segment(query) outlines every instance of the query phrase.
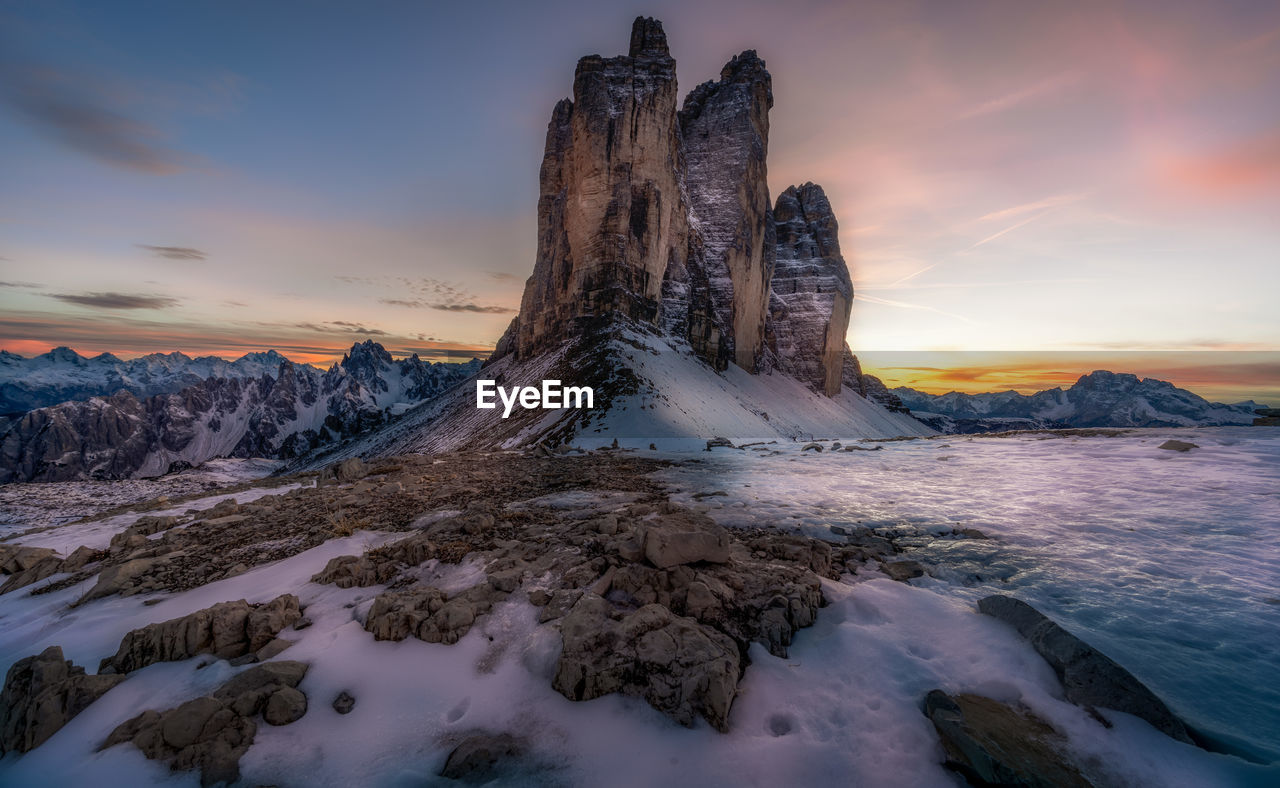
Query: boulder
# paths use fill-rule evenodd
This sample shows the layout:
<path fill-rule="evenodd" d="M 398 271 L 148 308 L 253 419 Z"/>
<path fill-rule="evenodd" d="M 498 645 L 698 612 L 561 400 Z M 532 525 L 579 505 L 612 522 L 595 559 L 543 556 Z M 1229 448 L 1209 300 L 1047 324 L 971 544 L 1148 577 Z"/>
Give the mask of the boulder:
<path fill-rule="evenodd" d="M 1174 439 L 1170 439 L 1161 444 L 1158 448 L 1183 453 L 1189 452 L 1193 449 L 1200 448 L 1197 444 L 1182 441 Z"/>
<path fill-rule="evenodd" d="M 724 563 L 729 560 L 729 536 L 726 530 L 707 517 L 688 510 L 673 510 L 654 519 L 641 522 L 641 545 L 646 559 L 655 567 L 662 568 L 699 562 Z"/>
<path fill-rule="evenodd" d="M 124 676 L 86 675 L 85 670 L 64 659 L 60 646 L 50 646 L 38 655 L 19 660 L 10 667 L 0 694 L 0 756 L 10 751 L 25 752 L 39 746 L 97 699 L 123 680 Z"/>
<path fill-rule="evenodd" d="M 1009 596 L 991 595 L 978 602 L 978 610 L 1010 625 L 1029 642 L 1054 670 L 1062 684 L 1067 700 L 1085 708 L 1102 707 L 1131 714 L 1145 720 L 1158 730 L 1179 741 L 1193 743 L 1187 727 L 1155 694 L 1125 669 L 1058 625 L 1027 603 Z"/>
<path fill-rule="evenodd" d="M 617 692 L 641 698 L 686 727 L 702 715 L 716 730 L 727 731 L 728 717 L 742 668 L 739 651 L 733 639 L 713 629 L 702 627 L 694 619 L 677 616 L 662 605 L 650 604 L 628 614 L 615 609 L 607 600 L 586 593 L 561 623 L 562 649 L 552 687 L 571 700 L 582 701 Z"/>
<path fill-rule="evenodd" d="M 470 783 L 486 783 L 501 775 L 502 761 L 523 756 L 526 750 L 524 741 L 506 733 L 495 734 L 483 732 L 476 732 L 467 736 L 450 752 L 440 773 L 440 777 Z"/>
<path fill-rule="evenodd" d="M 1092 784 L 1064 754 L 1065 739 L 1047 724 L 1031 714 L 978 695 L 964 694 L 953 697 L 940 690 L 933 690 L 926 696 L 924 710 L 940 737 L 947 758 L 946 766 L 960 773 L 972 786 L 1025 786 L 1029 788 L 1088 788 Z"/>
<path fill-rule="evenodd" d="M 356 699 L 348 692 L 344 690 L 335 698 L 332 704 L 333 709 L 339 714 L 344 715 L 349 714 L 354 708 L 356 704 Z"/>
<path fill-rule="evenodd" d="M 286 725 L 296 721 L 306 714 L 307 708 L 307 698 L 302 692 L 292 687 L 285 686 L 277 690 L 269 696 L 263 714 L 265 721 L 274 726 Z"/>
<path fill-rule="evenodd" d="M 893 580 L 900 582 L 905 582 L 910 579 L 923 576 L 925 574 L 923 566 L 918 562 L 910 560 L 902 560 L 900 561 L 885 561 L 880 563 L 881 571 Z"/>

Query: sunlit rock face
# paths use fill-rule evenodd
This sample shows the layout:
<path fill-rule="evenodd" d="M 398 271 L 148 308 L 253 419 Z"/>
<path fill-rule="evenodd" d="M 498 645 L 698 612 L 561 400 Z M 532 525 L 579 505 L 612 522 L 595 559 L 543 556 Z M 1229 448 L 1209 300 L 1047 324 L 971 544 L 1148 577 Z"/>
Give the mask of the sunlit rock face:
<path fill-rule="evenodd" d="M 729 60 L 718 77 L 691 90 L 678 113 L 676 74 L 661 22 L 639 17 L 633 25 L 629 54 L 616 57 L 586 56 L 577 64 L 572 97 L 557 103 L 549 125 L 541 170 L 536 260 L 518 315 L 500 341 L 490 363 L 511 355 L 521 361 L 535 358 L 583 333 L 588 324 L 620 316 L 690 345 L 696 355 L 719 370 L 733 363 L 750 372 L 779 372 L 797 377 L 828 397 L 841 391 L 844 340 L 852 298 L 851 280 L 839 248 L 837 223 L 822 188 L 811 183 L 789 189 L 772 205 L 767 180 L 769 114 L 773 104 L 772 81 L 764 62 L 750 49 Z"/>
<path fill-rule="evenodd" d="M 779 196 L 773 211 L 777 236 L 777 252 L 772 281 L 768 328 L 768 343 L 777 369 L 791 375 L 831 397 L 840 391 L 844 347 L 853 295 L 853 287 L 847 266 L 840 251 L 836 219 L 823 189 L 812 182 L 790 187 Z"/>
<path fill-rule="evenodd" d="M 752 49 L 734 57 L 721 71 L 720 80 L 702 83 L 687 96 L 679 116 L 685 164 L 685 182 L 690 208 L 692 225 L 701 242 L 700 254 L 690 255 L 690 267 L 701 265 L 701 270 L 690 277 L 689 301 L 693 306 L 687 335 L 699 354 L 713 363 L 729 360 L 754 373 L 764 346 L 764 331 L 775 250 L 773 218 L 767 180 L 768 114 L 773 102 L 770 74 Z"/>
<path fill-rule="evenodd" d="M 572 99 L 559 102 L 552 113 L 540 177 L 537 258 L 522 300 L 520 314 L 499 349 L 525 358 L 563 339 L 576 320 L 619 311 L 640 322 L 656 323 L 663 278 L 669 264 L 683 266 L 689 247 L 688 209 L 681 190 L 681 151 L 676 119 L 677 103 L 676 66 L 660 22 L 639 17 L 633 27 L 629 55 L 607 58 L 592 54 L 578 61 Z"/>

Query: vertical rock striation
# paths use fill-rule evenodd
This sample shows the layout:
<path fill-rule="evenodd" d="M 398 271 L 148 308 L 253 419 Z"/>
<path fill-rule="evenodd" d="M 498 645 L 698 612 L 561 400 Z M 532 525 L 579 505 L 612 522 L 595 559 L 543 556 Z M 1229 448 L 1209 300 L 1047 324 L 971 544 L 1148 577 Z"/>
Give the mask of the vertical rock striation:
<path fill-rule="evenodd" d="M 790 187 L 780 195 L 774 209 L 777 237 L 777 252 L 770 303 L 768 339 L 776 367 L 831 397 L 840 391 L 845 339 L 853 297 L 853 287 L 847 266 L 840 252 L 837 223 L 824 191 L 816 184 L 806 183 L 798 187 Z"/>
<path fill-rule="evenodd" d="M 721 71 L 720 80 L 702 83 L 688 95 L 678 116 L 685 163 L 684 177 L 693 227 L 701 241 L 701 254 L 690 255 L 690 271 L 688 304 L 690 308 L 688 337 L 698 353 L 714 364 L 726 358 L 754 373 L 764 345 L 764 333 L 775 250 L 774 229 L 767 179 L 768 114 L 773 102 L 770 74 L 752 49 L 734 57 Z"/>
<path fill-rule="evenodd" d="M 688 210 L 682 195 L 680 145 L 676 122 L 677 90 L 675 63 L 669 52 L 660 21 L 638 17 L 633 26 L 629 55 L 610 58 L 592 55 L 578 61 L 572 99 L 559 102 L 552 114 L 540 176 L 539 231 L 536 266 L 523 295 L 520 313 L 501 344 L 501 350 L 525 358 L 561 340 L 578 320 L 618 312 L 641 322 L 657 322 L 661 287 L 668 264 L 683 266 L 688 250 Z"/>
<path fill-rule="evenodd" d="M 678 114 L 675 66 L 660 22 L 639 17 L 633 25 L 629 55 L 609 58 L 592 55 L 579 60 L 571 98 L 557 104 L 549 124 L 541 172 L 537 254 L 534 272 L 526 285 L 519 314 L 501 340 L 490 362 L 512 355 L 521 360 L 533 358 L 581 332 L 594 319 L 618 314 L 690 344 L 699 357 L 721 370 L 732 362 L 750 372 L 774 371 L 801 379 L 816 391 L 834 397 L 846 376 L 860 382 L 855 390 L 866 396 L 858 370 L 845 371 L 845 340 L 853 294 L 850 276 L 840 251 L 836 221 L 824 191 L 812 182 L 786 190 L 771 207 L 767 176 L 769 114 L 773 104 L 771 75 L 752 49 L 726 63 L 718 78 L 691 90 Z"/>

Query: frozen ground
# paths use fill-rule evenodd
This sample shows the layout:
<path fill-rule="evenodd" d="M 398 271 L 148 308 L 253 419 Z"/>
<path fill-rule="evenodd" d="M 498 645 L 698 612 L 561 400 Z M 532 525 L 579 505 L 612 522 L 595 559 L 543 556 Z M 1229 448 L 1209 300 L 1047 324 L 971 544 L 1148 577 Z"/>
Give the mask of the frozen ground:
<path fill-rule="evenodd" d="M 212 459 L 197 468 L 156 478 L 113 481 L 81 481 L 50 483 L 14 483 L 0 486 L 0 540 L 28 529 L 59 525 L 95 515 L 118 507 L 132 505 L 164 496 L 176 499 L 220 489 L 232 484 L 266 477 L 281 465 L 279 461 L 260 459 Z"/>
<path fill-rule="evenodd" d="M 1280 770 L 1176 743 L 1135 719 L 1114 714 L 1111 730 L 1064 701 L 1048 666 L 1006 626 L 972 611 L 972 599 L 999 589 L 1023 596 L 1131 669 L 1188 719 L 1261 754 L 1278 738 L 1275 578 L 1280 568 L 1280 430 L 1145 430 L 1113 438 L 955 438 L 855 444 L 878 451 L 800 453 L 801 443 L 677 455 L 703 461 L 662 472 L 681 500 L 700 506 L 726 525 L 791 524 L 813 532 L 856 523 L 921 535 L 915 557 L 932 564 L 937 577 L 895 584 L 870 567 L 824 588 L 830 602 L 782 660 L 755 647 L 725 736 L 704 725 L 684 730 L 641 701 L 614 696 L 572 704 L 549 687 L 559 641 L 518 593 L 454 645 L 374 641 L 358 623 L 382 587 L 339 589 L 307 581 L 332 556 L 358 552 L 395 536 L 364 532 L 182 594 L 103 599 L 67 612 L 83 586 L 31 598 L 25 591 L 0 596 L 0 668 L 54 643 L 92 671 L 128 629 L 231 599 L 264 601 L 284 592 L 298 593 L 314 626 L 285 636 L 298 642 L 281 657 L 312 663 L 302 688 L 311 701 L 306 717 L 287 727 L 263 726 L 242 765 L 246 785 L 401 786 L 431 784 L 458 735 L 478 728 L 513 732 L 529 738 L 533 752 L 521 785 L 780 785 L 953 786 L 931 725 L 918 709 L 922 695 L 933 687 L 1022 701 L 1068 736 L 1069 748 L 1083 761 L 1101 765 L 1111 784 L 1165 786 L 1276 785 Z M 0 760 L 0 785 L 199 785 L 197 775 L 170 773 L 127 745 L 94 752 L 111 728 L 145 708 L 166 708 L 209 691 L 236 670 L 223 661 L 197 671 L 200 658 L 139 670 L 31 754 Z M 67 544 L 126 526 L 86 523 L 51 531 Z M 466 586 L 472 567 L 428 565 L 441 586 Z M 958 524 L 987 531 L 993 541 L 926 539 Z M 525 504 L 577 509 L 594 502 L 561 494 Z M 358 698 L 354 712 L 340 717 L 329 705 L 341 689 Z M 1171 436 L 1203 446 L 1184 455 L 1155 448 Z"/>

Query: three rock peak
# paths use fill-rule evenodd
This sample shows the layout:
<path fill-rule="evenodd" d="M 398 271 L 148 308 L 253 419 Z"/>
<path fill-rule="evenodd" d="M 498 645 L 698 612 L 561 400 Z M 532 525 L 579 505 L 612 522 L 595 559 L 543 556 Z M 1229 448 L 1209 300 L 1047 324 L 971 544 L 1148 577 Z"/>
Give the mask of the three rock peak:
<path fill-rule="evenodd" d="M 540 177 L 537 259 L 518 314 L 493 355 L 531 358 L 559 344 L 594 319 L 623 317 L 688 343 L 696 354 L 721 370 L 731 362 L 752 373 L 778 371 L 797 378 L 831 397 L 839 391 L 848 354 L 844 339 L 854 292 L 840 249 L 835 218 L 820 187 L 810 184 L 786 190 L 774 207 L 767 182 L 768 115 L 773 103 L 771 76 L 753 49 L 737 55 L 724 66 L 719 81 L 707 81 L 691 91 L 679 109 L 675 69 L 661 21 L 641 16 L 633 24 L 628 57 L 583 57 L 575 73 L 572 99 L 557 103 L 549 125 Z"/>

